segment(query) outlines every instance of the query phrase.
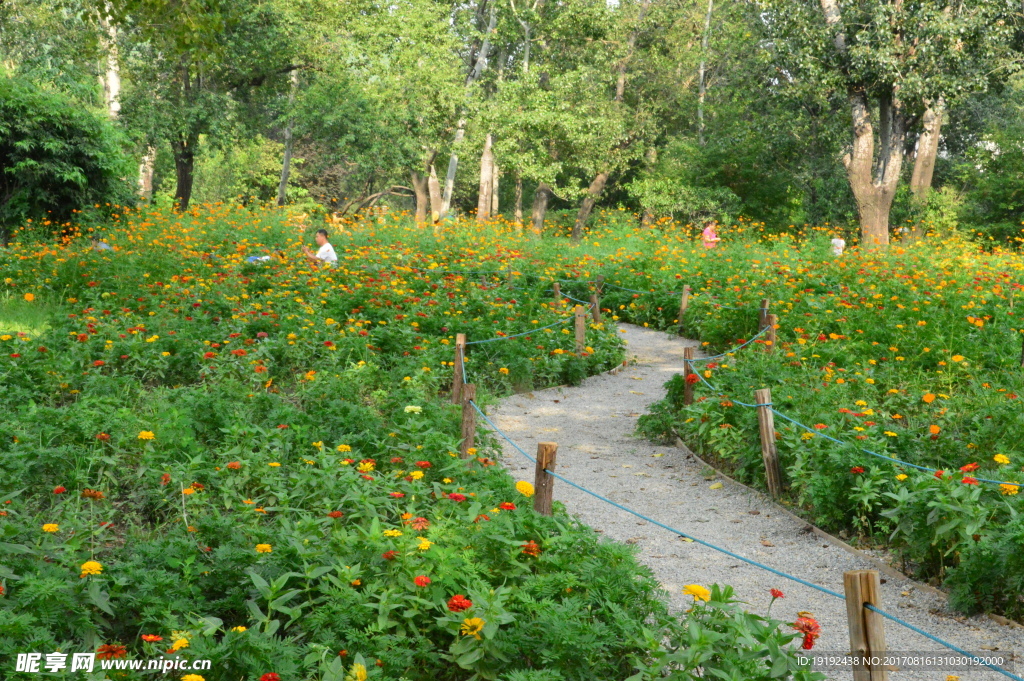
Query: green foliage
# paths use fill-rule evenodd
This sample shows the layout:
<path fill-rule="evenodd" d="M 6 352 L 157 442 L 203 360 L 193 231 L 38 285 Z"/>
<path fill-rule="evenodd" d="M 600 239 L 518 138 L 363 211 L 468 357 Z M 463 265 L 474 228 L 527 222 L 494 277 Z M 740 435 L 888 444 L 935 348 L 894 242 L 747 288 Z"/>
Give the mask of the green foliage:
<path fill-rule="evenodd" d="M 12 227 L 29 219 L 56 224 L 69 220 L 75 212 L 91 208 L 93 204 L 121 204 L 130 202 L 132 168 L 125 154 L 123 135 L 102 116 L 87 110 L 54 90 L 36 86 L 24 77 L 0 77 L 0 231 L 0 240 L 6 242 Z"/>

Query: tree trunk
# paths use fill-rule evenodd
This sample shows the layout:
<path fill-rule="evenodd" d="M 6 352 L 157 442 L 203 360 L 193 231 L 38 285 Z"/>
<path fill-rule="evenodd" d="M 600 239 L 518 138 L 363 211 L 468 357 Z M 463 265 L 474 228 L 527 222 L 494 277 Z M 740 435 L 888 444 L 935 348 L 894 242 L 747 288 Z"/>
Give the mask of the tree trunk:
<path fill-rule="evenodd" d="M 491 209 L 493 184 L 494 162 L 492 147 L 492 136 L 489 132 L 486 137 L 484 148 L 481 156 L 479 194 L 477 212 L 477 221 L 481 222 L 489 218 Z"/>
<path fill-rule="evenodd" d="M 293 139 L 292 128 L 293 122 L 290 117 L 284 132 L 285 144 L 283 158 L 282 169 L 277 198 L 277 205 L 282 207 L 285 203 L 287 194 L 287 188 L 290 172 L 290 166 L 293 149 Z M 293 69 L 290 75 L 291 84 L 288 101 L 288 108 L 290 112 L 294 104 L 298 82 L 297 70 Z"/>
<path fill-rule="evenodd" d="M 523 225 L 522 200 L 522 193 L 523 187 L 521 174 L 517 172 L 514 197 L 514 219 L 517 230 L 521 230 Z"/>
<path fill-rule="evenodd" d="M 543 233 L 544 220 L 551 192 L 549 186 L 542 182 L 536 187 L 532 208 L 532 228 L 534 233 L 539 236 Z"/>
<path fill-rule="evenodd" d="M 704 105 L 706 92 L 706 60 L 708 48 L 713 8 L 713 0 L 709 0 L 702 42 L 702 54 L 699 66 L 698 101 L 697 118 L 698 116 L 698 142 L 702 147 L 705 143 Z"/>
<path fill-rule="evenodd" d="M 572 241 L 578 243 L 582 238 L 584 227 L 591 213 L 596 202 L 604 188 L 610 174 L 606 171 L 601 171 L 595 177 L 588 189 L 587 195 L 584 199 L 579 210 L 571 235 Z"/>
<path fill-rule="evenodd" d="M 939 145 L 942 121 L 944 110 L 944 100 L 940 98 L 934 102 L 928 102 L 922 118 L 922 130 L 919 136 L 914 166 L 910 183 L 910 189 L 916 203 L 922 207 L 927 205 Z"/>
<path fill-rule="evenodd" d="M 153 193 L 154 166 L 156 154 L 156 149 L 150 145 L 142 159 L 139 168 L 139 194 L 142 199 L 146 201 L 152 201 Z"/>
<path fill-rule="evenodd" d="M 189 206 L 193 187 L 195 154 L 194 141 L 186 138 L 179 138 L 172 143 L 174 153 L 177 185 L 176 184 L 175 199 L 179 211 L 186 211 Z"/>
<path fill-rule="evenodd" d="M 411 182 L 415 197 L 415 220 L 417 225 L 424 223 L 427 218 L 429 197 L 428 190 L 428 178 L 413 170 L 411 173 Z"/>
<path fill-rule="evenodd" d="M 902 165 L 905 119 L 898 100 L 883 99 L 879 109 L 880 128 L 879 132 L 881 151 L 876 162 L 874 155 L 874 134 L 866 92 L 858 87 L 850 91 L 850 100 L 853 128 L 853 149 L 844 161 L 847 167 L 848 177 L 858 208 L 861 225 L 861 243 L 868 247 L 889 245 L 888 227 L 890 210 L 895 194 Z"/>
<path fill-rule="evenodd" d="M 105 74 L 101 79 L 103 86 L 105 103 L 110 119 L 117 119 L 120 109 L 119 95 L 121 86 L 117 45 L 117 27 L 111 23 L 109 17 L 104 16 L 99 22 L 102 32 L 100 39 L 102 45 L 105 49 L 107 58 L 107 66 Z"/>
<path fill-rule="evenodd" d="M 654 210 L 649 206 L 641 206 L 642 211 L 641 216 L 641 229 L 647 229 L 653 227 L 655 216 Z M 651 145 L 647 150 L 645 154 L 645 171 L 649 173 L 652 172 L 654 167 L 657 162 L 657 147 Z"/>
<path fill-rule="evenodd" d="M 431 208 L 431 220 L 434 224 L 439 221 L 442 211 L 442 197 L 440 185 L 437 177 L 435 167 L 431 164 L 429 168 L 428 188 Z"/>

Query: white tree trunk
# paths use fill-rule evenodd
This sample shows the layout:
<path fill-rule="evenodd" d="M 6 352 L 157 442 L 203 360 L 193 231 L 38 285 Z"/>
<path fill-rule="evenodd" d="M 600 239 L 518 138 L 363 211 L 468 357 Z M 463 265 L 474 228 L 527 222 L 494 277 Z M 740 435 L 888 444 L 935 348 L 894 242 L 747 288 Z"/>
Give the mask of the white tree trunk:
<path fill-rule="evenodd" d="M 500 206 L 499 181 L 500 173 L 498 167 L 492 156 L 492 177 L 491 200 L 491 206 L 490 211 L 492 217 L 500 213 Z"/>
<path fill-rule="evenodd" d="M 156 154 L 156 149 L 150 145 L 147 150 L 141 161 L 139 168 L 139 194 L 141 198 L 147 201 L 151 201 L 153 197 L 154 166 Z"/>
<path fill-rule="evenodd" d="M 705 145 L 704 130 L 705 132 L 704 115 L 704 105 L 706 93 L 706 63 L 713 8 L 713 0 L 709 0 L 702 42 L 702 54 L 699 66 L 698 103 L 697 115 L 698 119 L 698 141 L 701 146 Z"/>
<path fill-rule="evenodd" d="M 492 136 L 490 132 L 486 137 L 484 148 L 481 156 L 479 193 L 477 213 L 477 221 L 481 222 L 490 218 L 494 177 L 494 161 L 492 147 Z"/>
<path fill-rule="evenodd" d="M 916 203 L 926 206 L 931 186 L 940 139 L 942 120 L 944 112 L 944 100 L 940 97 L 936 102 L 928 102 L 922 118 L 922 130 L 919 136 L 914 166 L 910 183 L 910 189 Z"/>
<path fill-rule="evenodd" d="M 121 86 L 117 45 L 117 29 L 105 15 L 100 21 L 102 32 L 100 39 L 106 53 L 106 66 L 105 75 L 101 77 L 104 93 L 104 101 L 111 119 L 115 119 L 119 116 L 120 106 L 119 97 Z"/>
<path fill-rule="evenodd" d="M 434 165 L 431 164 L 429 170 L 428 186 L 431 208 L 431 220 L 434 224 L 439 221 L 442 210 L 442 195 L 440 186 Z"/>
<path fill-rule="evenodd" d="M 284 132 L 285 142 L 281 175 L 277 197 L 277 206 L 283 206 L 286 202 L 287 192 L 293 148 L 292 119 L 290 118 Z M 289 95 L 288 102 L 289 116 L 293 106 L 298 86 L 298 74 L 297 70 L 293 69 L 290 74 L 291 85 Z"/>

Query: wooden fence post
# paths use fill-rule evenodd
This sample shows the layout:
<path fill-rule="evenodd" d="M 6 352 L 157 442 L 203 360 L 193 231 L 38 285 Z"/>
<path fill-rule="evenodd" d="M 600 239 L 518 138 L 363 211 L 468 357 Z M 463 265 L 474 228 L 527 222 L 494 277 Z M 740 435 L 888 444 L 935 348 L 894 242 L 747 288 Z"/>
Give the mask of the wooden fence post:
<path fill-rule="evenodd" d="M 755 401 L 759 425 L 762 456 L 765 468 L 767 486 L 772 497 L 778 499 L 781 493 L 781 482 L 775 437 L 773 413 L 770 406 L 772 401 L 770 389 L 760 389 L 755 391 Z"/>
<path fill-rule="evenodd" d="M 556 466 L 557 444 L 549 442 L 538 442 L 535 473 L 535 484 L 534 509 L 538 514 L 550 516 L 552 512 L 552 505 L 554 477 L 547 471 L 554 471 Z"/>
<path fill-rule="evenodd" d="M 684 366 L 684 393 L 683 402 L 684 406 L 693 404 L 694 385 L 688 380 L 690 375 L 694 373 L 692 365 L 690 360 L 694 359 L 694 349 L 691 345 L 683 348 Z"/>
<path fill-rule="evenodd" d="M 590 300 L 592 317 L 595 323 L 601 323 L 600 299 L 597 293 L 591 293 L 589 298 Z M 1024 363 L 1024 357 L 1022 357 L 1022 363 Z"/>
<path fill-rule="evenodd" d="M 507 269 L 507 286 L 512 289 L 513 283 L 513 268 L 511 264 L 508 264 Z"/>
<path fill-rule="evenodd" d="M 882 616 L 864 607 L 865 603 L 880 607 L 880 582 L 878 570 L 853 570 L 844 573 L 844 589 L 847 608 L 851 654 L 856 657 L 885 657 L 886 649 Z M 854 664 L 853 669 L 853 681 L 888 681 L 888 672 L 885 664 L 874 665 Z"/>
<path fill-rule="evenodd" d="M 575 331 L 575 350 L 578 355 L 585 350 L 586 344 L 586 318 L 585 309 L 580 305 L 576 305 L 574 311 L 575 317 L 574 321 Z"/>
<path fill-rule="evenodd" d="M 767 323 L 767 317 L 770 304 L 769 299 L 762 299 L 758 314 L 758 332 L 762 331 L 765 327 Z"/>
<path fill-rule="evenodd" d="M 772 352 L 775 348 L 777 339 L 775 326 L 777 322 L 777 316 L 773 314 L 768 314 L 766 317 L 766 327 L 767 331 L 765 341 L 765 348 L 767 352 Z"/>
<path fill-rule="evenodd" d="M 603 292 L 603 287 L 605 276 L 601 275 L 596 278 L 595 282 L 596 288 L 596 293 L 600 296 Z"/>
<path fill-rule="evenodd" d="M 463 385 L 461 397 L 462 401 L 462 412 L 461 431 L 462 441 L 460 445 L 460 456 L 465 459 L 470 457 L 468 450 L 473 447 L 475 442 L 476 420 L 476 410 L 471 402 L 475 400 L 476 394 L 476 388 L 474 383 L 467 383 Z"/>
<path fill-rule="evenodd" d="M 562 300 L 560 288 L 560 284 L 557 282 L 553 282 L 553 291 L 554 303 L 556 307 L 562 306 Z"/>
<path fill-rule="evenodd" d="M 690 288 L 688 285 L 684 285 L 681 295 L 680 306 L 678 316 L 678 322 L 681 336 L 683 332 L 683 321 L 684 315 L 688 306 L 688 300 L 690 292 Z"/>
<path fill-rule="evenodd" d="M 461 398 L 462 388 L 464 384 L 464 375 L 463 370 L 466 339 L 466 335 L 459 332 L 456 336 L 454 355 L 454 361 L 453 382 L 451 396 L 452 404 L 461 404 Z"/>

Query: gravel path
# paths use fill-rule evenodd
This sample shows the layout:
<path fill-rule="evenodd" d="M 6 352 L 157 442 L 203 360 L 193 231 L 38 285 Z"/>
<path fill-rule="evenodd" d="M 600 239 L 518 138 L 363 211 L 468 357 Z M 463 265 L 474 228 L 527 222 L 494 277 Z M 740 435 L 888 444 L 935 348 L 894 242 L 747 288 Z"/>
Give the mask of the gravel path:
<path fill-rule="evenodd" d="M 664 383 L 683 368 L 683 347 L 697 344 L 640 327 L 620 325 L 630 358 L 636 361 L 617 373 L 591 377 L 579 387 L 564 387 L 511 396 L 490 411 L 490 418 L 532 456 L 539 441 L 558 442 L 558 472 L 574 482 L 663 523 L 738 554 L 841 593 L 844 570 L 876 568 L 870 561 L 852 554 L 807 531 L 807 525 L 788 516 L 766 497 L 723 479 L 707 480 L 702 474 L 704 466 L 684 450 L 656 445 L 633 435 L 637 418 L 665 395 Z M 609 538 L 638 546 L 640 560 L 650 567 L 669 595 L 673 609 L 688 608 L 692 598 L 681 593 L 684 584 L 730 584 L 753 612 L 766 613 L 770 587 L 782 589 L 786 597 L 775 604 L 772 615 L 792 622 L 798 611 L 812 611 L 823 629 L 814 651 L 845 652 L 848 648 L 845 602 L 672 534 L 557 481 L 554 495 L 569 511 Z M 1024 654 L 1024 628 L 999 624 L 985 617 L 963 618 L 946 613 L 944 600 L 912 580 L 884 575 L 882 608 L 937 636 L 970 651 L 996 650 Z M 888 650 L 924 653 L 952 652 L 899 625 L 886 621 Z M 942 681 L 952 672 L 965 681 L 993 681 L 1008 678 L 989 670 L 965 672 L 907 670 L 889 673 L 893 681 Z M 533 481 L 533 465 L 504 441 L 504 464 L 516 478 Z M 852 679 L 851 671 L 828 671 L 829 679 Z"/>

